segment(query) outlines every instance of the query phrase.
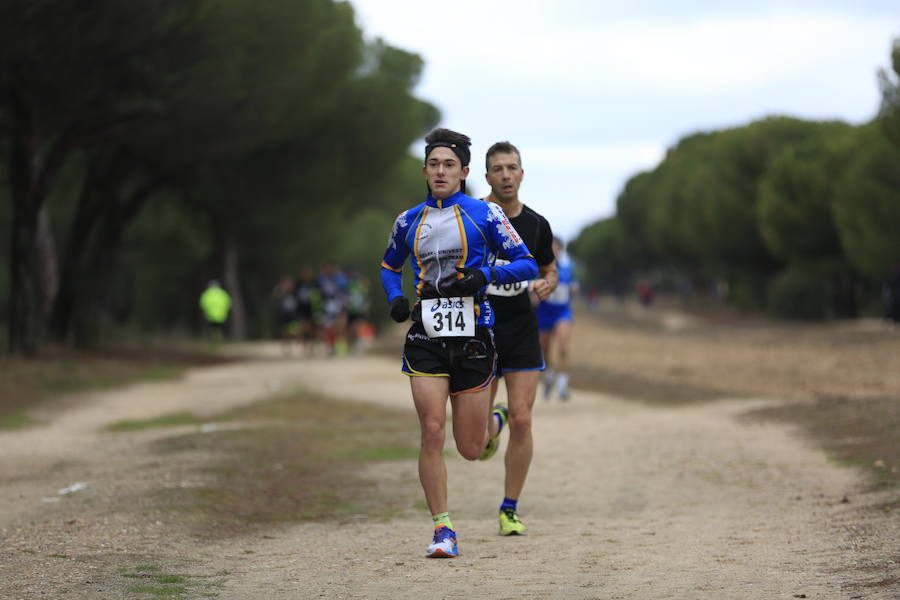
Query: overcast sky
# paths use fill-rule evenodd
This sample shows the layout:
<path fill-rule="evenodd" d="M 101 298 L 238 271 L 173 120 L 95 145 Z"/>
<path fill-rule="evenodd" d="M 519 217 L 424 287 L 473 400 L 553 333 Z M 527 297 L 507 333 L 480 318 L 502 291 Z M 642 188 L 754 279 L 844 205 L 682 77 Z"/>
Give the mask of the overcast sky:
<path fill-rule="evenodd" d="M 657 165 L 667 148 L 689 133 L 742 125 L 769 115 L 786 115 L 808 119 L 839 119 L 858 124 L 872 119 L 880 105 L 876 71 L 890 66 L 891 41 L 900 35 L 900 1 L 702 2 L 555 0 L 456 0 L 438 3 L 420 0 L 350 0 L 367 39 L 381 38 L 390 44 L 420 54 L 426 63 L 416 94 L 440 107 L 443 126 L 468 134 L 473 140 L 469 194 L 483 196 L 489 191 L 484 179 L 483 153 L 494 141 L 509 140 L 521 149 L 525 176 L 519 198 L 549 219 L 556 233 L 570 241 L 587 224 L 615 213 L 615 199 L 628 177 Z"/>

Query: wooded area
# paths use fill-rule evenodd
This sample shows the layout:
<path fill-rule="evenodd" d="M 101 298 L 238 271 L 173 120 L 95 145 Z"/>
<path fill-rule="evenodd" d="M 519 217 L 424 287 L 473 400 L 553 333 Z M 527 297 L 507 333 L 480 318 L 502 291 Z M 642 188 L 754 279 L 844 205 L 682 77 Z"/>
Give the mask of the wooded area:
<path fill-rule="evenodd" d="M 417 157 L 409 156 L 409 145 L 440 120 L 438 109 L 412 94 L 424 64 L 419 56 L 362 36 L 349 3 L 328 0 L 158 0 L 151 2 L 48 0 L 0 0 L 0 272 L 0 324 L 6 326 L 9 352 L 32 355 L 48 343 L 90 346 L 121 333 L 196 332 L 201 320 L 196 302 L 208 279 L 221 279 L 233 298 L 231 325 L 235 338 L 271 334 L 271 290 L 280 276 L 332 261 L 374 279 L 394 215 L 424 193 Z M 588 226 L 570 246 L 574 256 L 590 266 L 584 282 L 601 290 L 624 290 L 641 277 L 700 286 L 727 281 L 727 301 L 789 317 L 816 318 L 855 316 L 877 301 L 882 281 L 900 261 L 900 41 L 894 47 L 892 69 L 881 72 L 882 105 L 879 117 L 863 127 L 774 117 L 733 129 L 695 134 L 680 140 L 654 170 L 632 176 L 618 198 L 616 216 Z M 383 298 L 375 293 L 373 313 L 383 313 Z"/>
<path fill-rule="evenodd" d="M 348 266 L 376 265 L 395 214 L 423 191 L 417 169 L 409 167 L 408 146 L 439 120 L 438 109 L 411 94 L 424 65 L 418 56 L 383 43 L 365 41 L 349 4 L 330 0 L 255 2 L 248 0 L 159 0 L 152 2 L 45 0 L 1 0 L 0 5 L 0 157 L 0 228 L 3 232 L 0 322 L 8 324 L 10 352 L 31 354 L 49 341 L 89 345 L 123 327 L 141 331 L 188 331 L 199 322 L 197 299 L 208 279 L 221 278 L 233 296 L 232 325 L 236 337 L 261 333 L 270 315 L 269 295 L 279 276 L 328 260 Z"/>
<path fill-rule="evenodd" d="M 813 319 L 852 317 L 881 310 L 883 283 L 900 269 L 900 37 L 893 45 L 892 69 L 879 72 L 882 101 L 878 117 L 859 127 L 839 122 L 814 122 L 775 116 L 737 128 L 696 134 L 681 139 L 654 170 L 631 176 L 618 197 L 616 215 L 587 226 L 570 246 L 572 254 L 590 267 L 581 274 L 589 286 L 619 294 L 640 280 L 652 280 L 656 285 L 684 295 L 704 292 L 715 285 L 730 303 L 752 310 L 765 310 L 778 317 Z"/>

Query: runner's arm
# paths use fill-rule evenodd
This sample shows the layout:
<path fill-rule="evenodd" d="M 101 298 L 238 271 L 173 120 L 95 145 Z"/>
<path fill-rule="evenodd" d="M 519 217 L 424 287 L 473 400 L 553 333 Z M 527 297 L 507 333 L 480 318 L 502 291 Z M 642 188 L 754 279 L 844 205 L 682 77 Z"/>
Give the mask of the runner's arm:
<path fill-rule="evenodd" d="M 544 300 L 557 288 L 559 280 L 559 274 L 555 260 L 548 264 L 538 267 L 539 273 L 539 278 L 532 281 L 531 289 L 537 296 L 539 300 Z"/>
<path fill-rule="evenodd" d="M 396 298 L 403 296 L 402 285 L 402 268 L 409 254 L 409 250 L 404 238 L 408 229 L 407 210 L 398 215 L 395 220 L 381 264 L 381 281 L 389 303 Z"/>
<path fill-rule="evenodd" d="M 522 256 L 513 260 L 507 265 L 481 269 L 484 271 L 489 282 L 501 285 L 506 284 L 529 280 L 535 277 L 538 273 L 537 265 L 533 257 L 525 251 Z M 525 248 L 523 243 L 521 248 Z"/>
<path fill-rule="evenodd" d="M 381 277 L 382 285 L 389 303 L 393 301 L 395 298 L 403 296 L 402 285 L 402 274 L 382 264 L 381 273 Z"/>

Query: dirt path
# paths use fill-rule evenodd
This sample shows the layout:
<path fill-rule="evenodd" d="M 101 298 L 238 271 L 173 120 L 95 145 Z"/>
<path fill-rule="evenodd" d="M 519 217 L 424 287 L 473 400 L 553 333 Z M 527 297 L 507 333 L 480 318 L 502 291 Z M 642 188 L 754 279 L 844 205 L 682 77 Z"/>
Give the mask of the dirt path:
<path fill-rule="evenodd" d="M 868 572 L 854 568 L 897 553 L 900 541 L 897 519 L 863 509 L 880 499 L 864 492 L 860 473 L 831 464 L 822 452 L 806 445 L 788 427 L 741 420 L 740 414 L 772 401 L 759 398 L 736 398 L 666 409 L 576 390 L 570 403 L 540 403 L 535 410 L 536 459 L 520 509 L 531 533 L 518 539 L 496 536 L 496 507 L 501 497 L 502 460 L 474 464 L 450 457 L 451 513 L 459 531 L 462 556 L 449 562 L 423 559 L 429 531 L 427 514 L 406 515 L 387 524 L 366 521 L 288 525 L 263 535 L 213 543 L 171 530 L 164 515 L 141 503 L 145 492 L 160 486 L 187 487 L 203 482 L 172 480 L 170 466 L 140 443 L 172 433 L 170 429 L 112 436 L 97 432 L 105 424 L 187 410 L 208 416 L 300 383 L 336 398 L 368 401 L 411 410 L 406 379 L 399 374 L 395 361 L 373 357 L 299 362 L 273 358 L 196 370 L 178 382 L 146 384 L 95 395 L 52 418 L 48 425 L 21 432 L 0 432 L 0 598 L 145 598 L 110 586 L 107 571 L 139 566 L 148 556 L 174 570 L 210 580 L 207 596 L 225 599 L 368 598 L 896 598 L 895 591 L 876 584 L 898 573 Z M 414 461 L 380 463 L 368 474 L 385 486 L 416 479 Z M 56 491 L 79 481 L 88 487 L 62 496 Z"/>

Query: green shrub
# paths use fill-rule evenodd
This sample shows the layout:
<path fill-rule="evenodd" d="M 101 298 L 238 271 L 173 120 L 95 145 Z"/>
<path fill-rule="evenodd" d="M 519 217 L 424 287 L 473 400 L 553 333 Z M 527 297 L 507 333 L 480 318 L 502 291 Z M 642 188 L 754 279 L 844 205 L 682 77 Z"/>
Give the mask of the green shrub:
<path fill-rule="evenodd" d="M 767 307 L 769 313 L 776 317 L 803 320 L 823 320 L 828 317 L 830 300 L 828 289 L 828 279 L 820 269 L 794 265 L 790 265 L 773 277 L 768 286 Z"/>

